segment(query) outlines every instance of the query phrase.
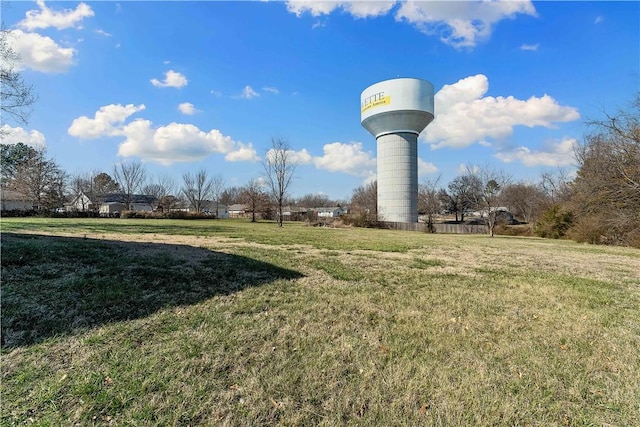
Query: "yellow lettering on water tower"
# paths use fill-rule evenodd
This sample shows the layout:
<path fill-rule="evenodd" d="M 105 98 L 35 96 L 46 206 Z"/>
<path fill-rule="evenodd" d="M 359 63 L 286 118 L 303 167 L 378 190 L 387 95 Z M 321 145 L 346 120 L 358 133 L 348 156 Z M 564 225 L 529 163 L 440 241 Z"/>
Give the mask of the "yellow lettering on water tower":
<path fill-rule="evenodd" d="M 387 96 L 379 97 L 376 99 L 369 102 L 363 104 L 361 109 L 361 113 L 363 113 L 368 110 L 374 108 L 379 107 L 385 105 L 389 105 L 391 102 L 391 98 L 388 94 Z"/>

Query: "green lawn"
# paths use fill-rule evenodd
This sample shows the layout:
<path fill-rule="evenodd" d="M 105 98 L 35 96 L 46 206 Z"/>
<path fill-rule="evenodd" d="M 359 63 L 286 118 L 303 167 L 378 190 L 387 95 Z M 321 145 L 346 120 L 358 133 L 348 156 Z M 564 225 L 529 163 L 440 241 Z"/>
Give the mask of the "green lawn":
<path fill-rule="evenodd" d="M 226 220 L 47 219 L 2 218 L 2 301 L 2 425 L 266 425 L 617 426 L 640 426 L 640 250 L 528 238 L 446 235 L 366 229 L 334 229 Z"/>

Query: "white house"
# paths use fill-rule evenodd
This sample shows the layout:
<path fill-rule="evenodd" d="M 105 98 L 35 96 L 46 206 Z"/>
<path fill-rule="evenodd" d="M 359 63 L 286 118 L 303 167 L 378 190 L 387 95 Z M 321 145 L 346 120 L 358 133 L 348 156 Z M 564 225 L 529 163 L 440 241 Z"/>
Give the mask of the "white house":
<path fill-rule="evenodd" d="M 230 216 L 229 211 L 229 207 L 225 205 L 218 204 L 216 213 L 216 202 L 207 200 L 202 203 L 202 212 L 210 214 L 216 215 L 216 218 L 221 219 L 228 219 Z"/>
<path fill-rule="evenodd" d="M 243 204 L 233 204 L 228 207 L 228 214 L 229 218 L 244 218 L 246 214 L 249 210 L 248 206 Z"/>
<path fill-rule="evenodd" d="M 81 212 L 93 211 L 95 209 L 94 202 L 91 197 L 83 192 L 81 193 L 71 200 L 71 202 L 65 205 L 65 210 L 68 212 L 76 211 Z"/>
<path fill-rule="evenodd" d="M 319 218 L 335 218 L 340 216 L 344 214 L 345 212 L 344 208 L 338 207 L 320 207 L 318 208 L 314 208 L 315 212 L 316 211 Z"/>

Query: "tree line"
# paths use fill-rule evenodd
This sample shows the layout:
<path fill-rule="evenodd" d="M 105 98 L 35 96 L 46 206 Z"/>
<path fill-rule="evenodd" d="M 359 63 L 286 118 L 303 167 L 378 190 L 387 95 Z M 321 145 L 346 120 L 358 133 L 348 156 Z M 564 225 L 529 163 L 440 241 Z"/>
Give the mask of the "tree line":
<path fill-rule="evenodd" d="M 22 143 L 0 145 L 2 174 L 0 180 L 4 197 L 11 193 L 20 195 L 33 202 L 33 209 L 46 212 L 59 208 L 75 199 L 77 209 L 81 211 L 93 210 L 98 213 L 101 200 L 108 195 L 116 194 L 126 210 L 130 210 L 137 195 L 150 196 L 155 202 L 155 209 L 165 212 L 187 208 L 193 212 L 199 213 L 210 210 L 216 215 L 221 205 L 244 204 L 252 212 L 254 221 L 256 212 L 272 211 L 281 226 L 284 206 L 327 207 L 345 203 L 332 200 L 327 195 L 308 194 L 296 199 L 289 195 L 290 186 L 295 170 L 295 165 L 291 160 L 292 153 L 286 141 L 275 138 L 264 162 L 264 173 L 242 186 L 228 186 L 223 176 L 210 174 L 206 169 L 184 173 L 180 182 L 167 174 L 150 177 L 140 161 L 125 161 L 114 165 L 110 172 L 98 171 L 67 174 L 54 159 L 47 156 L 46 149 L 30 147 Z"/>

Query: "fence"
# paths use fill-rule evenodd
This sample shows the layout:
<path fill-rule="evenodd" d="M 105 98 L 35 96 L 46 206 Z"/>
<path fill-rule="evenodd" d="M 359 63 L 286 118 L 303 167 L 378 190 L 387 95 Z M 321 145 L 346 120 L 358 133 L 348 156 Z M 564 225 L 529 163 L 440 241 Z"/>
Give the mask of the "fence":
<path fill-rule="evenodd" d="M 436 233 L 449 234 L 483 234 L 488 232 L 486 225 L 480 224 L 459 224 L 435 223 L 433 225 Z M 383 227 L 389 229 L 407 231 L 418 231 L 425 232 L 427 231 L 427 227 L 425 223 L 409 223 L 387 222 L 383 222 Z"/>

